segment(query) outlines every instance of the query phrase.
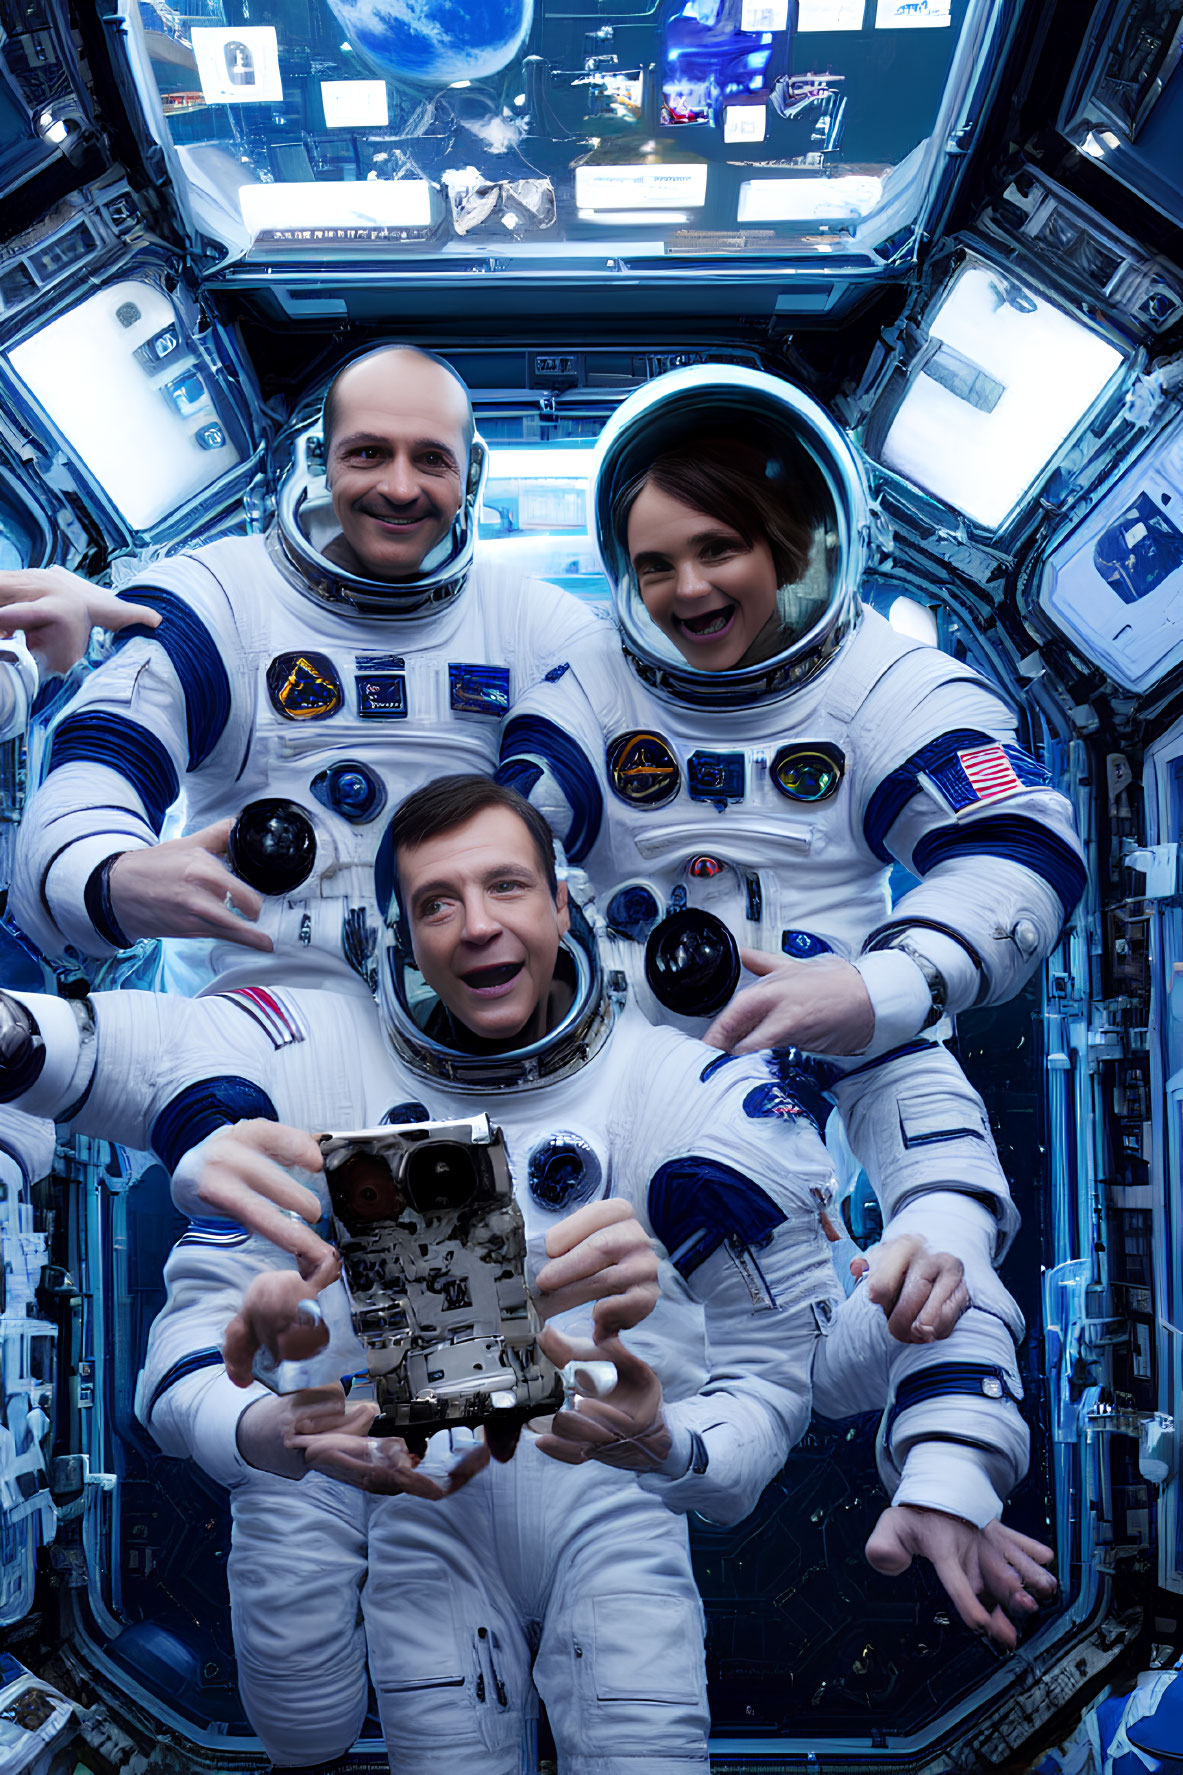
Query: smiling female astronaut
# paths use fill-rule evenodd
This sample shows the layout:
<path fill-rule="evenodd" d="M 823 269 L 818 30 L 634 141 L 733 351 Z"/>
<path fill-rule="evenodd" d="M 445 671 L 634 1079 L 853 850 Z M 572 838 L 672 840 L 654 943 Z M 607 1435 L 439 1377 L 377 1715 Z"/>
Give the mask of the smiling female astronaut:
<path fill-rule="evenodd" d="M 999 1502 L 1026 1465 L 1012 1338 L 995 1314 L 967 1304 L 956 1267 L 906 1276 L 908 1249 L 841 1309 L 823 1224 L 833 1176 L 801 1082 L 767 1054 L 731 1059 L 639 1016 L 554 872 L 547 828 L 526 802 L 484 778 L 452 778 L 415 793 L 397 812 L 380 851 L 382 1049 L 358 1003 L 328 992 L 238 992 L 196 1001 L 142 993 L 97 994 L 89 1003 L 18 994 L 3 998 L 4 1095 L 22 1108 L 159 1153 L 184 1211 L 200 1215 L 167 1264 L 168 1302 L 153 1330 L 137 1411 L 166 1451 L 190 1454 L 231 1490 L 235 1526 L 230 1576 L 240 1683 L 249 1716 L 279 1766 L 314 1768 L 349 1748 L 365 1712 L 367 1654 L 393 1770 L 517 1775 L 533 1680 L 545 1700 L 564 1769 L 610 1775 L 708 1768 L 702 1625 L 682 1511 L 734 1522 L 748 1512 L 809 1420 L 811 1363 L 832 1390 L 852 1362 L 891 1389 L 879 1458 L 894 1499 L 868 1549 L 888 1571 L 927 1553 L 967 1622 L 1013 1644 L 1004 1606 L 1024 1613 L 1053 1588 L 1041 1549 L 1000 1526 Z M 296 1129 L 455 1118 L 488 1108 L 503 1128 L 527 1233 L 552 1253 L 535 1282 L 544 1313 L 597 1299 L 597 1342 L 618 1361 L 618 1386 L 604 1400 L 579 1398 L 497 1465 L 459 1431 L 435 1438 L 418 1467 L 397 1438 L 367 1439 L 373 1406 L 348 1403 L 339 1385 L 278 1398 L 249 1376 L 258 1344 L 293 1359 L 323 1340 L 299 1302 L 333 1271 L 312 1228 L 325 1205 L 266 1156 L 316 1172 L 320 1150 Z M 971 1358 L 994 1385 L 944 1393 L 933 1363 Z M 910 1342 L 894 1341 L 870 1290 L 885 1294 Z M 649 1235 L 668 1253 L 657 1303 Z M 329 1350 L 350 1373 L 358 1358 L 347 1337 Z M 625 1349 L 613 1336 L 654 1307 Z M 445 1495 L 458 1452 L 467 1484 Z M 570 1345 L 553 1329 L 547 1347 L 562 1362 Z"/>
<path fill-rule="evenodd" d="M 499 775 L 544 811 L 570 862 L 587 872 L 638 1001 L 655 1022 L 670 1022 L 736 1054 L 786 1044 L 829 1058 L 812 1075 L 831 1095 L 892 1233 L 925 1233 L 964 1261 L 973 1296 L 1017 1320 L 994 1276 L 1018 1224 L 981 1099 L 941 1040 L 947 1015 L 1009 999 L 1050 952 L 1082 891 L 1086 873 L 1069 803 L 1017 741 L 1015 715 L 967 663 L 893 630 L 859 595 L 886 547 L 858 452 L 816 401 L 764 372 L 708 364 L 662 375 L 627 397 L 601 432 L 588 511 L 612 594 L 618 632 L 602 631 L 579 653 L 578 673 L 551 674 L 520 701 L 505 726 Z M 909 878 L 893 905 L 891 867 Z"/>

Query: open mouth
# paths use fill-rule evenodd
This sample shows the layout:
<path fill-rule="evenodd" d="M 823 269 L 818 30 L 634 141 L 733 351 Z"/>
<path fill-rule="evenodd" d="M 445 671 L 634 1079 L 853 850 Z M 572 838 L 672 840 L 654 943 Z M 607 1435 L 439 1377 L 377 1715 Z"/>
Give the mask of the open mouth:
<path fill-rule="evenodd" d="M 697 641 L 711 641 L 727 633 L 732 625 L 736 612 L 735 604 L 727 604 L 688 618 L 674 617 L 679 629 L 690 639 Z"/>
<path fill-rule="evenodd" d="M 483 997 L 499 996 L 509 991 L 524 966 L 524 962 L 518 961 L 473 970 L 461 977 L 469 990 Z"/>

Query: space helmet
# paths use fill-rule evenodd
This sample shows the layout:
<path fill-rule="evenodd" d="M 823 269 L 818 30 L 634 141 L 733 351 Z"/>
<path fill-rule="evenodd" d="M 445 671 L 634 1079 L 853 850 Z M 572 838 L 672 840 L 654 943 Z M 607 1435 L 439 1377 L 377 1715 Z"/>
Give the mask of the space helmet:
<path fill-rule="evenodd" d="M 292 462 L 281 481 L 276 501 L 276 520 L 267 537 L 272 560 L 286 580 L 301 593 L 338 611 L 354 611 L 368 618 L 406 619 L 453 600 L 464 588 L 472 565 L 481 495 L 488 462 L 487 446 L 476 433 L 470 446 L 464 500 L 449 532 L 425 559 L 414 578 L 396 581 L 376 580 L 349 573 L 327 557 L 323 551 L 340 530 L 326 483 L 322 423 L 320 418 L 295 438 Z"/>
<path fill-rule="evenodd" d="M 589 522 L 610 587 L 625 652 L 634 669 L 652 688 L 672 699 L 701 708 L 736 708 L 782 697 L 825 667 L 860 618 L 858 591 L 864 572 L 884 547 L 884 531 L 871 502 L 859 454 L 845 434 L 813 399 L 783 380 L 748 368 L 707 364 L 674 370 L 637 389 L 620 406 L 600 434 L 589 492 Z M 776 514 L 776 534 L 766 532 L 781 579 L 773 616 L 749 655 L 731 670 L 710 672 L 691 664 L 645 610 L 623 534 L 628 507 L 642 477 L 659 456 L 695 475 L 701 444 L 723 473 L 741 477 L 746 489 L 763 475 L 762 509 Z M 715 513 L 725 519 L 733 507 Z"/>
<path fill-rule="evenodd" d="M 624 976 L 604 970 L 598 945 L 604 928 L 589 899 L 585 910 L 572 893 L 568 900 L 570 927 L 560 946 L 556 970 L 564 974 L 573 988 L 569 1008 L 554 1029 L 538 1040 L 508 1052 L 479 1054 L 452 1045 L 450 1016 L 416 965 L 396 886 L 391 828 L 388 824 L 375 860 L 375 890 L 381 917 L 378 956 L 378 1007 L 384 1039 L 394 1058 L 425 1080 L 447 1082 L 476 1094 L 552 1084 L 584 1067 L 602 1049 L 625 996 Z"/>

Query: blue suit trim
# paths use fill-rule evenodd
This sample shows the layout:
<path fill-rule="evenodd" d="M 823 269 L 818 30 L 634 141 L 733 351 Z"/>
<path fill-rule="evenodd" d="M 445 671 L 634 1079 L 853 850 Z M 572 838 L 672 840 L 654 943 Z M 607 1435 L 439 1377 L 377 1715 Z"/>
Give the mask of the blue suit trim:
<path fill-rule="evenodd" d="M 157 1115 L 151 1131 L 151 1145 L 170 1174 L 189 1150 L 218 1128 L 248 1118 L 258 1118 L 279 1122 L 278 1114 L 269 1096 L 254 1082 L 241 1077 L 227 1075 L 198 1081 L 184 1088 Z M 220 1223 L 229 1231 L 241 1231 L 233 1221 Z"/>
<path fill-rule="evenodd" d="M 152 831 L 159 836 L 166 811 L 179 794 L 179 780 L 170 756 L 162 743 L 139 722 L 97 710 L 68 716 L 55 729 L 47 774 L 70 764 L 100 765 L 114 770 L 125 779 L 141 800 Z"/>
<path fill-rule="evenodd" d="M 496 773 L 496 781 L 501 784 L 513 788 L 525 798 L 529 799 L 531 792 L 543 774 L 542 766 L 533 760 L 524 758 L 511 758 L 500 764 Z"/>
<path fill-rule="evenodd" d="M 992 736 L 977 730 L 955 730 L 933 739 L 885 778 L 871 795 L 864 814 L 863 825 L 864 839 L 872 853 L 884 864 L 890 864 L 893 859 L 885 844 L 886 835 L 918 788 L 920 774 L 930 772 L 948 762 L 959 750 L 994 743 Z"/>
<path fill-rule="evenodd" d="M 787 1219 L 783 1209 L 754 1181 L 724 1163 L 692 1155 L 664 1163 L 649 1182 L 648 1211 L 654 1233 L 666 1248 L 678 1272 L 686 1279 L 725 1242 L 752 1249 L 766 1243 L 775 1228 Z"/>
<path fill-rule="evenodd" d="M 156 630 L 138 624 L 121 632 L 115 639 L 116 648 L 135 638 L 157 642 L 164 650 L 176 672 L 185 696 L 188 745 L 188 768 L 193 771 L 207 759 L 225 730 L 231 712 L 231 692 L 228 674 L 213 636 L 187 603 L 174 593 L 150 588 L 132 587 L 119 595 L 124 602 L 143 604 L 160 612 L 163 620 Z"/>
<path fill-rule="evenodd" d="M 906 1376 L 897 1389 L 884 1432 L 884 1440 L 888 1449 L 896 1422 L 904 1411 L 934 1399 L 955 1396 L 975 1397 L 999 1404 L 1005 1401 L 1019 1408 L 1021 1403 L 1003 1369 L 991 1364 L 947 1362 L 935 1364 Z M 951 1440 L 964 1440 L 952 1436 Z"/>
<path fill-rule="evenodd" d="M 940 827 L 923 835 L 913 851 L 913 867 L 922 876 L 941 862 L 961 856 L 982 855 L 1017 862 L 1047 882 L 1060 899 L 1066 920 L 1077 904 L 1088 881 L 1084 861 L 1064 839 L 1037 821 L 1013 814 L 984 817 L 959 825 Z"/>
<path fill-rule="evenodd" d="M 220 1349 L 208 1348 L 187 1355 L 171 1366 L 155 1387 L 148 1404 L 146 1414 L 149 1419 L 162 1397 L 176 1384 L 190 1375 L 205 1368 L 222 1365 L 223 1357 Z"/>
<path fill-rule="evenodd" d="M 857 1076 L 887 1065 L 898 1059 L 909 1055 L 943 1048 L 943 1044 L 929 1038 L 920 1037 L 891 1049 L 858 1067 L 852 1068 L 843 1073 L 833 1068 L 833 1075 L 829 1082 L 831 1086 L 840 1080 Z"/>
<path fill-rule="evenodd" d="M 563 841 L 568 860 L 575 865 L 583 862 L 596 840 L 602 820 L 603 799 L 595 771 L 582 749 L 556 724 L 541 716 L 524 715 L 511 718 L 502 734 L 501 761 L 495 780 L 519 788 L 522 765 L 541 762 L 552 772 L 572 810 L 572 823 Z"/>

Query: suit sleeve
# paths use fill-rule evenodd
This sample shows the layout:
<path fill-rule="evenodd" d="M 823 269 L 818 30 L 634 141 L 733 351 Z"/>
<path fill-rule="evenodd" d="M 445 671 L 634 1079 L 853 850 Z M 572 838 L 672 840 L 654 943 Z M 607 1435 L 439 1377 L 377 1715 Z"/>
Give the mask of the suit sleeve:
<path fill-rule="evenodd" d="M 1010 1327 L 994 1311 L 973 1304 L 948 1339 L 932 1345 L 901 1344 L 891 1337 L 884 1314 L 861 1285 L 837 1311 L 830 1335 L 818 1345 L 813 1370 L 813 1405 L 820 1416 L 835 1419 L 875 1410 L 882 1413 L 875 1454 L 881 1478 L 893 1503 L 934 1509 L 962 1517 L 981 1529 L 1001 1514 L 1004 1501 L 1027 1470 L 1030 1435 L 1020 1407 L 1023 1394 Z"/>
<path fill-rule="evenodd" d="M 245 743 L 246 700 L 236 692 L 237 635 L 229 601 L 216 578 L 194 557 L 178 557 L 125 589 L 119 596 L 160 610 L 163 621 L 154 632 L 136 626 L 119 634 L 107 659 L 88 675 L 54 723 L 42 782 L 28 803 L 17 837 L 11 903 L 18 922 L 47 954 L 70 946 L 83 955 L 109 957 L 137 935 L 120 931 L 105 895 L 102 865 L 116 853 L 153 846 L 186 776 L 211 760 L 232 777 Z"/>
<path fill-rule="evenodd" d="M 704 1312 L 709 1374 L 697 1395 L 663 1407 L 674 1443 L 664 1472 L 639 1478 L 673 1509 L 699 1512 L 720 1523 L 737 1523 L 750 1513 L 808 1424 L 811 1406 L 810 1371 L 815 1342 L 834 1313 L 839 1290 L 821 1218 L 835 1187 L 828 1156 L 804 1107 L 791 1103 L 759 1056 L 717 1070 L 686 1106 L 686 1146 L 651 1172 L 646 1201 L 648 1223 Z M 720 1057 L 694 1043 L 695 1067 L 704 1056 L 708 1073 Z M 660 1101 L 668 1083 L 658 1080 L 653 1101 Z"/>
<path fill-rule="evenodd" d="M 930 983 L 916 956 L 941 977 L 948 1012 L 1004 1001 L 1016 993 L 1050 952 L 1085 888 L 1087 870 L 1070 803 L 1051 783 L 1049 771 L 1018 744 L 1014 715 L 981 679 L 934 649 L 905 654 L 884 677 L 863 713 L 872 755 L 861 777 L 862 838 L 881 863 L 900 862 L 919 882 L 898 900 L 889 918 L 868 936 L 859 966 L 876 1010 L 876 1053 L 916 1036 L 933 1006 Z"/>
<path fill-rule="evenodd" d="M 502 732 L 497 780 L 517 789 L 545 816 L 569 863 L 581 867 L 597 841 L 604 821 L 605 793 L 602 762 L 604 747 L 601 719 L 584 684 L 584 674 L 597 679 L 596 663 L 605 647 L 615 648 L 615 641 L 596 632 L 583 647 L 584 664 L 563 662 L 517 700 Z"/>
<path fill-rule="evenodd" d="M 39 681 L 37 665 L 20 635 L 0 644 L 0 741 L 19 737 L 26 729 Z"/>
<path fill-rule="evenodd" d="M 258 1276 L 277 1269 L 297 1269 L 296 1262 L 267 1241 L 224 1222 L 193 1223 L 174 1248 L 165 1266 L 166 1302 L 152 1326 L 135 1396 L 135 1413 L 165 1453 L 195 1459 L 212 1478 L 230 1488 L 251 1471 L 237 1449 L 237 1423 L 243 1412 L 268 1392 L 258 1381 L 242 1389 L 228 1378 L 221 1354 L 226 1328 L 239 1309 L 249 1284 Z"/>
<path fill-rule="evenodd" d="M 848 1144 L 867 1174 L 886 1224 L 909 1202 L 939 1192 L 951 1192 L 985 1205 L 993 1222 L 993 1261 L 1002 1260 L 1018 1226 L 1018 1218 L 996 1150 L 984 1103 L 952 1054 L 939 1043 L 929 1042 L 905 1054 L 885 1057 L 832 1080 L 829 1091 L 838 1107 Z M 965 1253 L 955 1244 L 949 1248 L 965 1262 Z"/>

